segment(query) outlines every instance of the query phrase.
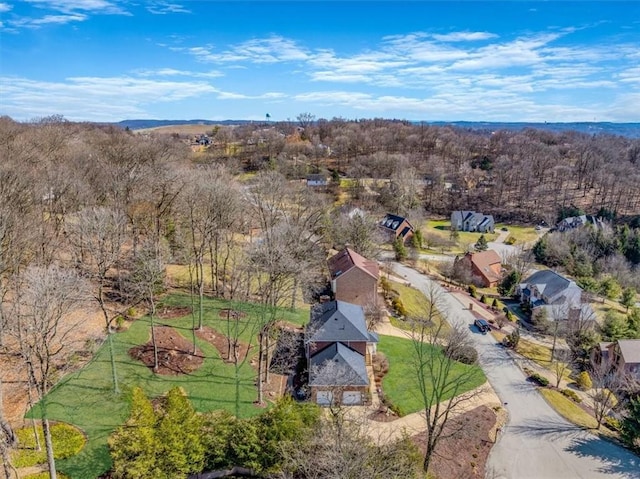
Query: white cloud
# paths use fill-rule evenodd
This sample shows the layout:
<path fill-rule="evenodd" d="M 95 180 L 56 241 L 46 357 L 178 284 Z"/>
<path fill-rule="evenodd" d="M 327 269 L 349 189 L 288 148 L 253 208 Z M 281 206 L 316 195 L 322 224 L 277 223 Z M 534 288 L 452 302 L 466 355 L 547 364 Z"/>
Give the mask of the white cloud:
<path fill-rule="evenodd" d="M 68 78 L 63 82 L 47 82 L 11 77 L 0 77 L 1 93 L 3 100 L 3 113 L 26 119 L 33 116 L 45 116 L 58 113 L 70 119 L 84 119 L 91 118 L 97 121 L 115 121 L 134 116 L 144 116 L 146 108 L 152 104 L 176 102 L 190 98 L 219 93 L 219 90 L 207 83 L 199 81 L 157 81 L 123 76 L 103 78 L 97 77 L 78 77 Z"/>
<path fill-rule="evenodd" d="M 158 76 L 162 77 L 167 76 L 174 76 L 178 77 L 180 76 L 198 78 L 218 78 L 225 75 L 221 72 L 213 70 L 206 72 L 200 72 L 185 70 L 179 70 L 171 68 L 161 68 L 163 69 L 151 70 L 141 70 L 136 72 L 138 76 L 147 77 L 151 77 Z"/>
<path fill-rule="evenodd" d="M 64 24 L 72 22 L 80 21 L 84 21 L 87 19 L 87 15 L 78 14 L 71 14 L 67 15 L 47 15 L 41 18 L 33 19 L 29 21 L 27 25 L 32 26 L 37 26 L 47 24 Z"/>
<path fill-rule="evenodd" d="M 146 7 L 149 12 L 153 14 L 163 15 L 167 14 L 176 13 L 190 13 L 192 12 L 182 5 L 166 2 L 149 2 Z"/>
<path fill-rule="evenodd" d="M 10 11 L 12 9 L 12 5 L 2 2 L 0 2 L 0 13 L 2 13 Z"/>
<path fill-rule="evenodd" d="M 25 0 L 26 2 L 31 3 L 39 7 L 59 11 L 65 13 L 72 13 L 78 11 L 82 11 L 95 13 L 114 14 L 128 14 L 122 7 L 115 2 L 104 0 Z"/>
<path fill-rule="evenodd" d="M 466 31 L 464 32 L 453 32 L 446 34 L 433 34 L 432 37 L 436 40 L 444 42 L 476 41 L 492 39 L 497 37 L 498 35 L 487 32 L 470 32 Z"/>
<path fill-rule="evenodd" d="M 292 40 L 277 36 L 273 36 L 265 39 L 254 39 L 241 43 L 223 51 L 216 51 L 212 45 L 201 46 L 184 49 L 180 48 L 174 48 L 174 50 L 182 51 L 186 51 L 201 61 L 215 63 L 245 62 L 260 63 L 276 63 L 290 61 L 300 61 L 308 59 L 308 54 Z"/>

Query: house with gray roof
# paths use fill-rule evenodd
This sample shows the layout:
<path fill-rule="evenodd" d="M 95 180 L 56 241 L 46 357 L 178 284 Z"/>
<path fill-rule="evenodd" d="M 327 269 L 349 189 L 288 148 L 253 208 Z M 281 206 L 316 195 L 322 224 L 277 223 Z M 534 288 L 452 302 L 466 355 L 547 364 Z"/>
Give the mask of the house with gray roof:
<path fill-rule="evenodd" d="M 321 405 L 342 404 L 364 404 L 370 393 L 369 367 L 378 339 L 377 335 L 367 330 L 364 312 L 361 306 L 341 301 L 332 301 L 317 305 L 312 309 L 310 320 L 305 333 L 305 346 L 308 363 L 309 379 L 312 400 Z"/>
<path fill-rule="evenodd" d="M 593 311 L 589 305 L 582 302 L 582 289 L 573 281 L 551 270 L 540 270 L 529 277 L 516 287 L 516 295 L 520 297 L 521 302 L 526 303 L 532 307 L 532 312 L 546 310 L 548 319 L 553 320 L 570 319 L 577 315 L 586 320 L 593 316 Z"/>
<path fill-rule="evenodd" d="M 610 363 L 612 367 L 627 374 L 635 375 L 638 380 L 640 380 L 640 339 L 620 339 L 613 342 L 600 342 L 596 348 L 596 361 L 606 361 Z"/>
<path fill-rule="evenodd" d="M 495 222 L 492 215 L 487 215 L 473 211 L 454 211 L 451 215 L 451 228 L 458 231 L 477 232 L 487 233 L 488 232 L 493 232 L 495 228 Z"/>
<path fill-rule="evenodd" d="M 389 241 L 395 241 L 398 237 L 405 243 L 410 240 L 414 233 L 414 227 L 406 218 L 393 214 L 389 213 L 380 221 L 379 226 L 380 229 Z"/>

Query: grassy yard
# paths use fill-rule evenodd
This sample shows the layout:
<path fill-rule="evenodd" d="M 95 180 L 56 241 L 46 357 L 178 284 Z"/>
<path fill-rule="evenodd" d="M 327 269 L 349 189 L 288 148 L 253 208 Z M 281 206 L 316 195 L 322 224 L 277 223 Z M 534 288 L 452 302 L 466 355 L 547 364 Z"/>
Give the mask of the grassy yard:
<path fill-rule="evenodd" d="M 539 391 L 547 401 L 553 408 L 558 413 L 570 422 L 578 426 L 588 429 L 593 429 L 597 428 L 597 423 L 596 419 L 585 411 L 573 401 L 562 394 L 559 391 L 545 388 L 540 388 Z M 606 428 L 602 428 L 602 432 L 606 433 L 609 432 Z"/>
<path fill-rule="evenodd" d="M 492 241 L 496 239 L 499 233 L 481 233 L 459 231 L 458 234 L 457 246 L 449 250 L 450 253 L 462 253 L 468 250 L 468 245 L 474 245 L 481 235 L 484 234 L 487 241 Z M 451 225 L 450 220 L 428 220 L 422 230 L 424 235 L 434 235 L 446 240 L 450 239 L 450 231 Z M 440 250 L 440 248 L 435 249 Z"/>
<path fill-rule="evenodd" d="M 223 362 L 215 348 L 207 342 L 196 338 L 196 342 L 204 356 L 204 362 L 200 368 L 189 375 L 171 376 L 158 376 L 140 362 L 131 358 L 127 352 L 131 347 L 146 343 L 150 337 L 150 324 L 146 317 L 132 323 L 126 331 L 114 335 L 114 345 L 119 381 L 123 394 L 115 395 L 112 390 L 109 353 L 106 344 L 99 349 L 91 362 L 79 371 L 65 377 L 47 397 L 50 419 L 67 422 L 81 428 L 87 436 L 87 444 L 80 454 L 57 462 L 57 468 L 74 479 L 87 479 L 96 477 L 110 468 L 111 464 L 106 440 L 114 429 L 124 422 L 129 413 L 128 394 L 134 386 L 141 386 L 149 396 L 154 397 L 164 394 L 173 387 L 179 386 L 185 389 L 194 407 L 201 412 L 222 409 L 235 413 L 235 381 L 234 366 Z M 248 313 L 244 321 L 249 321 L 257 315 L 256 306 L 245 304 L 206 299 L 204 324 L 221 332 L 225 331 L 225 321 L 220 316 L 220 309 L 229 307 Z M 240 415 L 245 417 L 257 414 L 263 411 L 252 404 L 258 396 L 254 384 L 256 372 L 247 362 L 240 371 Z M 173 327 L 187 339 L 191 339 L 191 315 L 182 318 L 160 321 Z M 293 311 L 282 310 L 277 313 L 278 318 L 298 324 L 308 322 L 308 309 Z M 189 306 L 190 302 L 189 296 L 174 294 L 163 299 L 163 305 Z M 246 332 L 242 340 L 248 342 L 253 339 Z M 31 413 L 37 417 L 39 409 L 37 405 Z"/>
<path fill-rule="evenodd" d="M 425 295 L 420 291 L 414 288 L 395 282 L 391 282 L 392 289 L 398 293 L 401 301 L 407 311 L 409 317 L 420 318 L 425 316 L 425 309 L 428 308 L 428 301 Z M 391 324 L 401 329 L 410 330 L 411 326 L 406 322 L 395 317 L 391 317 Z M 435 318 L 437 322 L 436 327 L 442 325 L 443 332 L 449 331 L 450 327 L 438 314 Z"/>
<path fill-rule="evenodd" d="M 535 242 L 539 236 L 537 232 L 534 227 L 530 226 L 521 226 L 505 224 L 500 223 L 495 225 L 495 229 L 498 233 L 505 226 L 508 230 L 509 236 L 515 237 L 516 242 L 513 244 L 516 246 L 521 245 L 526 243 Z"/>
<path fill-rule="evenodd" d="M 383 379 L 383 389 L 385 394 L 391 401 L 404 414 L 410 414 L 424 409 L 415 377 L 415 372 L 412 366 L 414 346 L 412 340 L 388 336 L 380 336 L 380 341 L 377 348 L 387 356 L 390 366 L 389 371 Z M 473 379 L 465 385 L 465 391 L 471 390 L 483 384 L 487 380 L 479 366 L 472 366 L 456 363 L 453 368 L 454 374 L 460 374 L 469 370 L 473 369 Z"/>

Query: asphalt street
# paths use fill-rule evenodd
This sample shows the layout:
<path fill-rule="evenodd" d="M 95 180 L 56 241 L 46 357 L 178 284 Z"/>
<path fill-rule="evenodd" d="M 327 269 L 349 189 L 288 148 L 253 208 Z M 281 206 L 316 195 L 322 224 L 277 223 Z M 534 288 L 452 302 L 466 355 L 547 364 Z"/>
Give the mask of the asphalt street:
<path fill-rule="evenodd" d="M 509 414 L 509 419 L 492 450 L 487 466 L 487 479 L 588 479 L 609 478 L 640 479 L 640 459 L 625 449 L 591 434 L 567 422 L 553 410 L 531 384 L 527 382 L 524 375 L 507 350 L 499 345 L 490 334 L 482 335 L 473 325 L 473 315 L 466 304 L 461 303 L 432 280 L 412 269 L 396 263 L 392 263 L 396 273 L 424 292 L 434 287 L 439 293 L 440 307 L 453 324 L 463 325 L 469 328 L 479 354 L 481 366 Z"/>

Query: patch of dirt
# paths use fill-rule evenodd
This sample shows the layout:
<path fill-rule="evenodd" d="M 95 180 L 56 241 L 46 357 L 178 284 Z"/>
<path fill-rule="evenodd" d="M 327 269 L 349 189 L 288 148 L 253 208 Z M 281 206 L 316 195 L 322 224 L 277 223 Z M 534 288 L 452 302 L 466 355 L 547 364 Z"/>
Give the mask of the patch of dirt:
<path fill-rule="evenodd" d="M 440 479 L 479 478 L 484 478 L 487 459 L 495 440 L 495 429 L 497 421 L 497 416 L 493 409 L 486 406 L 481 406 L 450 420 L 444 431 L 443 437 L 439 442 L 434 453 L 430 470 L 432 474 Z M 422 433 L 412 438 L 423 454 L 425 451 L 426 433 Z"/>
<path fill-rule="evenodd" d="M 61 328 L 70 328 L 70 333 L 65 338 L 64 350 L 61 354 L 61 361 L 58 366 L 61 377 L 84 366 L 91 357 L 93 352 L 105 338 L 105 323 L 101 311 L 91 303 L 85 308 L 77 310 L 63 319 Z M 5 333 L 4 347 L 0 349 L 0 376 L 2 380 L 4 416 L 12 426 L 18 428 L 25 424 L 23 417 L 28 410 L 27 368 L 24 360 L 18 355 L 19 347 L 15 338 Z"/>
<path fill-rule="evenodd" d="M 247 315 L 246 313 L 241 311 L 225 308 L 220 310 L 219 315 L 221 318 L 226 319 L 240 319 L 246 317 Z"/>
<path fill-rule="evenodd" d="M 214 346 L 217 350 L 222 360 L 228 363 L 233 363 L 233 350 L 230 358 L 228 355 L 228 341 L 226 336 L 207 326 L 203 326 L 202 330 L 196 330 L 196 335 L 201 339 L 206 341 Z M 244 360 L 252 346 L 243 342 L 238 342 L 237 349 L 238 359 L 241 363 Z"/>
<path fill-rule="evenodd" d="M 158 369 L 154 370 L 154 352 L 151 340 L 143 345 L 135 346 L 129 350 L 130 356 L 141 361 L 148 367 L 158 374 L 165 375 L 173 375 L 188 374 L 196 370 L 202 365 L 204 358 L 202 352 L 196 348 L 195 354 L 192 354 L 193 348 L 193 344 L 180 335 L 175 329 L 167 326 L 155 326 L 154 330 L 158 352 Z"/>
<path fill-rule="evenodd" d="M 381 405 L 378 409 L 369 415 L 368 418 L 371 420 L 379 422 L 391 422 L 398 419 L 400 417 L 389 408 L 385 406 Z"/>
<path fill-rule="evenodd" d="M 157 317 L 161 319 L 173 319 L 180 318 L 186 316 L 192 312 L 192 309 L 189 307 L 168 306 L 157 309 Z"/>

